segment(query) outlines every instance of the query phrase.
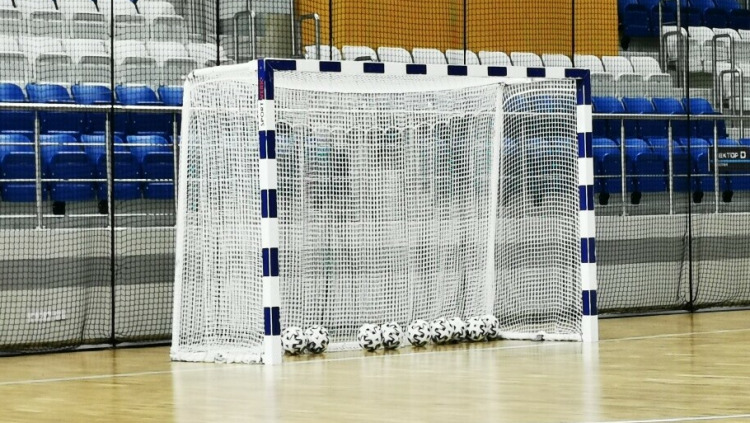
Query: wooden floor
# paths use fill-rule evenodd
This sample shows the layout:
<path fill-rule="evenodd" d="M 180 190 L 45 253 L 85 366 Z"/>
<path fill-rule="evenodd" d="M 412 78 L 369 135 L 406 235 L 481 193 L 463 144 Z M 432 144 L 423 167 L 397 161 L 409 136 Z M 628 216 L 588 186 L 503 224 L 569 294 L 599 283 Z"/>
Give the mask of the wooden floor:
<path fill-rule="evenodd" d="M 601 342 L 589 349 L 578 343 L 495 342 L 413 350 L 408 348 L 389 354 L 354 352 L 290 359 L 280 367 L 178 363 L 168 362 L 168 348 L 124 349 L 22 357 L 0 358 L 0 422 L 442 422 L 633 422 L 750 421 L 750 311 L 725 312 L 601 320 Z"/>

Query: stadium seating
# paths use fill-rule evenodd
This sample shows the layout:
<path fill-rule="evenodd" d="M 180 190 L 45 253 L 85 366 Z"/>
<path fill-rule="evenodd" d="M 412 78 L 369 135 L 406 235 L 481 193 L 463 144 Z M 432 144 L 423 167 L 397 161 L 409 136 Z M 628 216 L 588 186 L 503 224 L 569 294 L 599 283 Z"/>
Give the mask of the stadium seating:
<path fill-rule="evenodd" d="M 610 120 L 598 119 L 594 121 L 593 133 L 594 137 L 604 137 L 616 140 L 621 140 L 621 128 L 620 119 Z M 624 114 L 626 111 L 621 101 L 614 97 L 592 97 L 593 108 L 595 113 L 618 114 Z M 631 120 L 627 120 L 623 122 L 624 124 L 626 137 L 637 137 L 639 133 L 636 122 Z"/>
<path fill-rule="evenodd" d="M 95 178 L 94 168 L 87 155 L 82 152 L 61 151 L 54 155 L 49 161 L 47 174 L 48 178 L 53 179 L 49 184 L 50 194 L 50 200 L 58 202 L 81 201 L 93 200 L 95 195 L 93 179 Z M 77 179 L 87 180 L 89 181 L 70 181 Z M 53 181 L 56 179 L 62 179 L 66 181 Z"/>
<path fill-rule="evenodd" d="M 143 173 L 144 178 L 150 180 L 144 184 L 143 192 L 144 198 L 151 199 L 173 199 L 175 194 L 175 187 L 173 182 L 174 176 L 174 167 L 172 155 L 168 153 L 157 154 L 145 155 L 142 165 Z"/>
<path fill-rule="evenodd" d="M 665 163 L 662 157 L 652 151 L 650 146 L 644 140 L 636 138 L 627 138 L 625 142 L 626 159 L 629 167 L 632 181 L 633 193 L 665 192 L 667 187 L 667 181 Z M 636 195 L 631 197 L 631 201 L 636 204 L 640 202 L 640 197 Z"/>
<path fill-rule="evenodd" d="M 711 115 L 718 114 L 707 100 L 702 98 L 690 98 L 689 100 L 683 97 L 682 103 L 685 110 L 690 113 L 696 115 Z M 714 121 L 694 120 L 692 127 L 694 136 L 706 139 L 714 139 Z M 716 120 L 717 138 L 722 139 L 727 137 L 726 125 L 723 120 Z"/>
<path fill-rule="evenodd" d="M 400 47 L 378 47 L 377 52 L 378 56 L 382 62 L 413 63 L 413 59 L 411 55 L 407 50 Z"/>
<path fill-rule="evenodd" d="M 127 151 L 115 151 L 113 159 L 113 176 L 115 181 L 113 186 L 114 200 L 133 200 L 141 198 L 141 182 L 122 181 L 130 179 L 136 180 L 142 178 L 142 174 L 140 166 L 131 153 Z M 96 162 L 96 175 L 97 179 L 107 179 L 107 165 L 105 156 L 100 156 Z M 99 200 L 107 200 L 107 184 L 101 182 L 97 184 L 97 196 Z"/>
<path fill-rule="evenodd" d="M 666 123 L 664 121 L 643 119 L 633 121 L 636 127 L 641 138 L 667 137 Z M 656 113 L 654 106 L 648 99 L 640 97 L 634 98 L 623 98 L 623 104 L 628 113 L 641 114 L 652 114 Z"/>
<path fill-rule="evenodd" d="M 592 94 L 598 96 L 615 96 L 616 94 L 614 79 L 614 75 L 605 71 L 604 67 L 600 59 L 593 55 L 580 55 L 576 54 L 574 57 L 573 63 L 576 68 L 588 69 L 590 72 Z"/>
<path fill-rule="evenodd" d="M 154 135 L 167 136 L 171 131 L 171 114 L 128 113 L 126 132 L 129 134 Z M 115 91 L 119 102 L 124 105 L 143 105 L 160 106 L 164 104 L 157 98 L 156 94 L 149 86 L 118 86 Z"/>
<path fill-rule="evenodd" d="M 165 154 L 171 157 L 172 151 L 169 146 L 166 139 L 163 137 L 155 135 L 131 135 L 126 138 L 127 146 L 129 150 L 137 161 L 142 164 L 145 163 L 147 157 L 151 155 L 163 156 Z M 159 160 L 151 160 L 154 161 L 166 161 L 163 158 Z M 171 158 L 167 161 L 172 161 Z"/>
<path fill-rule="evenodd" d="M 197 67 L 196 61 L 190 57 L 184 45 L 178 42 L 170 42 L 152 41 L 147 44 L 147 50 L 151 57 L 157 58 L 161 70 L 158 85 L 182 85 L 185 79 L 190 72 Z"/>
<path fill-rule="evenodd" d="M 0 110 L 0 134 L 23 134 L 29 137 L 33 137 L 34 127 L 34 113 L 31 111 L 18 111 Z M 26 98 L 22 88 L 16 84 L 10 83 L 0 83 L 0 102 L 15 103 L 22 103 L 26 102 Z"/>
<path fill-rule="evenodd" d="M 34 82 L 50 82 L 64 84 L 68 84 L 73 74 L 73 62 L 71 57 L 64 52 L 60 38 L 37 36 L 39 37 L 19 37 L 19 47 L 26 55 L 33 67 Z"/>
<path fill-rule="evenodd" d="M 642 88 L 640 95 L 644 95 L 647 97 L 660 97 L 671 92 L 673 84 L 672 78 L 670 74 L 662 72 L 661 68 L 657 60 L 652 57 L 641 56 L 630 57 L 630 61 L 633 67 L 634 72 L 639 73 L 643 76 L 645 84 Z"/>
<path fill-rule="evenodd" d="M 652 98 L 652 103 L 657 114 L 680 115 L 686 115 L 685 110 L 681 102 L 674 98 Z M 667 121 L 667 128 L 671 125 L 673 138 L 679 138 L 691 136 L 687 122 L 684 120 Z"/>
<path fill-rule="evenodd" d="M 83 113 L 77 112 L 46 112 L 39 112 L 41 133 L 64 133 L 77 137 L 84 127 L 84 123 L 85 117 Z M 66 88 L 61 85 L 53 84 L 33 84 L 27 84 L 26 88 L 30 102 L 37 103 L 60 104 L 73 104 L 74 102 Z"/>
<path fill-rule="evenodd" d="M 593 138 L 594 170 L 597 177 L 595 185 L 595 191 L 605 195 L 600 195 L 600 203 L 607 204 L 609 194 L 622 193 L 622 184 L 621 177 L 622 173 L 621 160 L 621 152 L 617 143 L 609 138 Z"/>
<path fill-rule="evenodd" d="M 476 53 L 470 50 L 446 49 L 445 54 L 448 63 L 454 65 L 461 65 L 465 64 L 470 65 L 476 65 L 480 64 L 480 60 Z"/>
<path fill-rule="evenodd" d="M 186 45 L 189 56 L 197 62 L 198 67 L 216 66 L 217 54 L 217 48 L 216 44 L 206 43 L 190 43 Z M 223 48 L 219 46 L 219 59 L 222 64 L 231 64 L 235 62 L 228 58 Z"/>
<path fill-rule="evenodd" d="M 158 86 L 161 77 L 160 73 L 153 71 L 158 68 L 157 61 L 149 55 L 143 42 L 138 40 L 116 40 L 114 44 L 115 78 L 117 84 L 146 84 L 153 87 Z"/>
<path fill-rule="evenodd" d="M 21 12 L 17 10 L 9 8 L 0 8 L 0 35 L 9 35 L 14 36 L 18 34 L 26 32 L 26 23 Z"/>
<path fill-rule="evenodd" d="M 313 45 L 314 46 L 305 46 L 304 57 L 307 59 L 333 60 L 336 61 L 342 60 L 341 51 L 336 47 L 331 48 L 330 46 L 321 44 L 320 47 L 320 58 L 318 58 L 317 53 L 317 47 Z"/>
<path fill-rule="evenodd" d="M 343 56 L 343 60 L 347 60 L 352 61 L 356 60 L 365 61 L 378 61 L 378 57 L 376 52 L 371 48 L 367 46 L 358 46 L 344 45 L 341 50 Z"/>
<path fill-rule="evenodd" d="M 641 95 L 643 88 L 643 75 L 634 72 L 632 64 L 627 58 L 620 56 L 603 56 L 601 59 L 605 71 L 609 73 L 613 74 L 617 96 L 622 97 L 629 97 Z"/>
<path fill-rule="evenodd" d="M 730 28 L 737 29 L 750 30 L 750 13 L 747 9 L 741 8 L 737 0 L 715 0 L 717 8 L 724 10 L 727 13 L 728 19 L 727 23 Z"/>
<path fill-rule="evenodd" d="M 517 66 L 534 67 L 543 67 L 544 65 L 540 57 L 534 53 L 528 52 L 511 52 L 510 57 L 513 64 Z"/>
<path fill-rule="evenodd" d="M 496 51 L 492 52 L 488 51 L 479 51 L 478 56 L 482 65 L 501 66 L 512 66 L 513 64 L 509 56 L 505 53 Z"/>
<path fill-rule="evenodd" d="M 158 93 L 164 105 L 171 106 L 183 106 L 183 92 L 184 90 L 182 86 L 163 86 L 158 89 Z"/>
<path fill-rule="evenodd" d="M 630 37 L 648 37 L 653 35 L 650 18 L 651 14 L 649 9 L 645 6 L 641 4 L 636 0 L 618 0 L 618 8 L 620 24 L 624 35 Z"/>
<path fill-rule="evenodd" d="M 572 68 L 573 64 L 571 60 L 568 56 L 561 54 L 542 54 L 542 60 L 545 66 L 550 67 L 557 67 Z"/>
<path fill-rule="evenodd" d="M 5 154 L 0 161 L 0 174 L 3 180 L 16 179 L 26 179 L 31 181 L 7 181 L 0 183 L 0 194 L 4 202 L 32 202 L 36 200 L 36 185 L 33 181 L 36 177 L 35 168 L 35 154 L 31 151 L 16 151 Z"/>
<path fill-rule="evenodd" d="M 432 48 L 415 48 L 411 50 L 414 63 L 427 64 L 446 64 L 447 62 L 444 54 L 440 50 Z"/>
<path fill-rule="evenodd" d="M 106 137 L 103 135 L 81 135 L 81 145 L 82 143 L 84 153 L 89 157 L 90 162 L 96 164 L 104 156 L 106 156 Z M 115 153 L 124 152 L 130 152 L 119 136 L 115 136 L 114 141 L 113 150 Z"/>
<path fill-rule="evenodd" d="M 60 153 L 83 153 L 81 146 L 73 136 L 66 134 L 44 134 L 40 136 L 41 154 L 42 163 L 46 171 L 53 158 Z"/>

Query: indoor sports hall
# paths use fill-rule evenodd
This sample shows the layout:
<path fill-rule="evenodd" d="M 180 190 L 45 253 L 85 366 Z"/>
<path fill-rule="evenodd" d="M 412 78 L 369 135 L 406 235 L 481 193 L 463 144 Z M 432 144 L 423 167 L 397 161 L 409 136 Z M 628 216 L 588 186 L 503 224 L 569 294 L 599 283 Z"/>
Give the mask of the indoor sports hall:
<path fill-rule="evenodd" d="M 0 422 L 432 422 L 629 423 L 750 421 L 750 133 L 750 118 L 750 4 L 745 0 L 416 0 L 0 0 Z"/>

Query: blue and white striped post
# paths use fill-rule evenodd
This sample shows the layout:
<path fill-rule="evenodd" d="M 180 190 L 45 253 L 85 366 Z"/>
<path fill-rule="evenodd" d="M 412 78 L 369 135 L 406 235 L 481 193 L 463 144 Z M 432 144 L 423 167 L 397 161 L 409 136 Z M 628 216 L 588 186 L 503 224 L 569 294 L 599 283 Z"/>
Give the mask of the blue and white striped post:
<path fill-rule="evenodd" d="M 577 104 L 577 119 L 579 191 L 580 198 L 579 219 L 581 250 L 581 278 L 583 315 L 582 320 L 582 337 L 584 342 L 598 342 L 598 320 L 595 239 L 594 184 L 592 141 L 592 111 L 590 87 L 590 77 L 589 70 L 569 69 L 565 72 L 567 77 L 576 78 Z"/>
<path fill-rule="evenodd" d="M 262 272 L 264 327 L 263 364 L 281 364 L 283 352 L 281 345 L 279 271 L 279 231 L 277 211 L 277 176 L 275 120 L 273 86 L 273 71 L 262 58 L 258 63 L 258 120 L 259 142 L 259 173 L 261 204 L 261 255 L 263 263 Z"/>

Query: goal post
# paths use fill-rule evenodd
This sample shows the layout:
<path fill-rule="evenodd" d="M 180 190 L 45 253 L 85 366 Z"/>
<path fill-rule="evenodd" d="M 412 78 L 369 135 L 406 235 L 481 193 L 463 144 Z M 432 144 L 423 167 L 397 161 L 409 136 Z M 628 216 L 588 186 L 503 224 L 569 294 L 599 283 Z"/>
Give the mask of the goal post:
<path fill-rule="evenodd" d="M 415 319 L 492 314 L 499 317 L 503 338 L 597 341 L 594 196 L 589 73 L 580 69 L 475 66 L 262 59 L 253 63 L 195 71 L 186 83 L 180 167 L 172 360 L 280 363 L 282 356 L 280 337 L 283 327 L 321 324 L 331 331 L 332 350 L 355 347 L 356 329 L 363 324 L 396 321 L 404 325 Z"/>

